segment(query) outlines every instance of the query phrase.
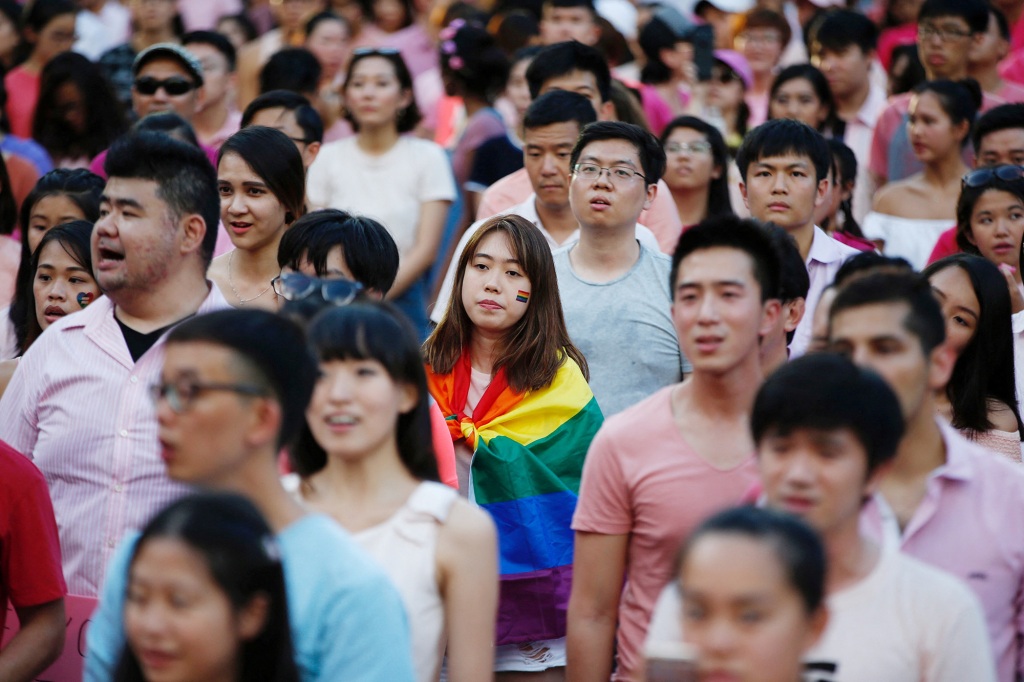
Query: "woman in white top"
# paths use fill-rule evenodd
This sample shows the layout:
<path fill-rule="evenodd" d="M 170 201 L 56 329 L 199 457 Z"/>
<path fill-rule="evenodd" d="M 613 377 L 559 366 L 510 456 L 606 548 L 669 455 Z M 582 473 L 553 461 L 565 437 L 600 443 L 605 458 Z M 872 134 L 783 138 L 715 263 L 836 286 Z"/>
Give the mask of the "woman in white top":
<path fill-rule="evenodd" d="M 305 173 L 301 155 L 292 140 L 279 130 L 261 126 L 250 126 L 229 137 L 220 150 L 217 171 L 222 224 L 235 248 L 213 260 L 208 275 L 218 286 L 228 302 L 235 307 L 254 307 L 276 311 L 280 304 L 271 282 L 280 272 L 277 257 L 278 245 L 286 229 L 305 213 L 304 202 Z"/>
<path fill-rule="evenodd" d="M 450 204 L 455 197 L 455 186 L 450 163 L 443 149 L 435 143 L 405 135 L 413 129 L 421 117 L 412 92 L 412 78 L 399 52 L 389 49 L 355 50 L 347 72 L 344 88 L 346 115 L 357 135 L 324 146 L 309 170 L 307 193 L 311 208 L 334 208 L 374 218 L 388 229 L 399 248 L 400 264 L 396 279 L 388 296 L 408 315 L 422 335 L 426 327 L 425 294 L 425 274 L 437 257 Z"/>
<path fill-rule="evenodd" d="M 461 499 L 453 488 L 437 483 L 437 467 L 431 446 L 427 381 L 413 330 L 390 305 L 358 303 L 324 312 L 309 329 L 309 340 L 320 361 L 321 375 L 306 413 L 310 431 L 292 452 L 293 464 L 302 477 L 300 494 L 307 505 L 336 519 L 381 564 L 402 595 L 411 628 L 415 668 L 420 682 L 438 681 L 443 656 L 447 650 L 447 679 L 452 682 L 485 680 L 493 676 L 493 644 L 498 597 L 497 534 L 488 514 Z"/>
<path fill-rule="evenodd" d="M 904 257 L 917 270 L 923 269 L 940 235 L 956 223 L 956 200 L 959 193 L 961 178 L 968 170 L 961 156 L 981 101 L 980 87 L 972 80 L 957 82 L 938 80 L 924 83 L 916 88 L 909 105 L 908 134 L 915 155 L 924 165 L 923 170 L 903 180 L 886 185 L 876 194 L 872 212 L 867 215 L 862 226 L 863 233 L 877 244 L 886 255 Z"/>

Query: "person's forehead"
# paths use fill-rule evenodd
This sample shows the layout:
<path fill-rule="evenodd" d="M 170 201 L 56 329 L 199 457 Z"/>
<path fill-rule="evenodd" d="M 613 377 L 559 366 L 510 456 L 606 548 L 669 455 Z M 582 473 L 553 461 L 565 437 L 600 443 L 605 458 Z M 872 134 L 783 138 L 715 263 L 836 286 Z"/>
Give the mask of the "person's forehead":
<path fill-rule="evenodd" d="M 595 74 L 589 71 L 576 69 L 567 73 L 552 77 L 543 83 L 540 95 L 552 90 L 562 90 L 577 91 L 584 88 L 597 89 L 597 78 Z"/>
<path fill-rule="evenodd" d="M 224 346 L 207 341 L 172 341 L 167 344 L 163 370 L 164 377 L 185 374 L 203 378 L 220 377 L 229 377 L 233 376 L 230 368 L 235 355 L 232 350 Z"/>
<path fill-rule="evenodd" d="M 259 126 L 263 126 L 277 129 L 287 132 L 293 132 L 298 131 L 299 127 L 295 117 L 295 112 L 281 107 L 273 107 L 257 111 L 253 116 L 250 125 Z"/>
<path fill-rule="evenodd" d="M 579 133 L 579 125 L 574 121 L 554 123 L 548 125 L 524 129 L 524 142 L 528 145 L 573 145 L 578 137 Z"/>
<path fill-rule="evenodd" d="M 630 162 L 639 166 L 640 160 L 638 150 L 632 142 L 622 139 L 606 139 L 602 140 L 596 140 L 585 145 L 580 151 L 579 159 L 590 159 L 613 163 Z"/>
<path fill-rule="evenodd" d="M 226 56 L 213 46 L 206 43 L 188 43 L 185 47 L 202 63 L 204 67 L 209 63 L 220 65 L 226 64 L 227 60 Z"/>
<path fill-rule="evenodd" d="M 910 310 L 909 304 L 902 301 L 893 301 L 867 304 L 836 311 L 832 316 L 831 324 L 833 340 L 839 337 L 852 339 L 869 340 L 880 337 L 895 338 L 909 338 L 911 334 L 904 324 Z"/>
<path fill-rule="evenodd" d="M 143 205 L 149 205 L 167 207 L 166 202 L 161 199 L 158 194 L 159 184 L 154 180 L 135 178 L 112 177 L 108 180 L 102 196 L 108 201 L 115 202 L 119 200 L 131 200 Z"/>
<path fill-rule="evenodd" d="M 1022 127 L 1010 128 L 994 131 L 982 137 L 979 144 L 979 154 L 1009 150 L 1010 149 L 1024 149 L 1024 121 L 1022 121 Z"/>
<path fill-rule="evenodd" d="M 742 249 L 729 246 L 714 246 L 714 247 L 698 249 L 688 254 L 680 261 L 677 278 L 677 285 L 696 279 L 723 282 L 727 281 L 749 283 L 754 280 L 754 259 L 748 252 Z"/>
<path fill-rule="evenodd" d="M 938 16 L 927 17 L 921 18 L 920 23 L 929 23 L 942 26 L 958 25 L 968 30 L 969 25 L 966 19 L 963 17 L 955 15 L 940 15 Z"/>
<path fill-rule="evenodd" d="M 174 59 L 159 57 L 146 62 L 138 71 L 138 76 L 159 76 L 180 75 L 190 77 L 189 71 L 179 62 Z"/>
<path fill-rule="evenodd" d="M 762 157 L 751 161 L 751 166 L 764 166 L 774 168 L 783 168 L 795 166 L 813 167 L 811 157 L 790 151 L 779 155 Z"/>

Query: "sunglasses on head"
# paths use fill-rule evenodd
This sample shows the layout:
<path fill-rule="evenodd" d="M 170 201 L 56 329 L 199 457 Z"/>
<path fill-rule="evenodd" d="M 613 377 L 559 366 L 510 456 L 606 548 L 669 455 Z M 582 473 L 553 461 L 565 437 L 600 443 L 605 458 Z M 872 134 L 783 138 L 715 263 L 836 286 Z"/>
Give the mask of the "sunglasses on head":
<path fill-rule="evenodd" d="M 134 88 L 139 94 L 148 96 L 156 93 L 158 89 L 163 88 L 167 95 L 174 96 L 184 95 L 196 87 L 194 82 L 184 77 L 176 76 L 161 80 L 151 76 L 147 76 L 138 78 L 134 81 Z"/>
<path fill-rule="evenodd" d="M 319 291 L 324 300 L 338 306 L 346 305 L 352 302 L 364 288 L 362 284 L 341 278 L 332 279 L 316 278 L 296 272 L 290 272 L 279 275 L 272 280 L 273 290 L 280 296 L 289 301 L 296 301 L 304 299 Z"/>
<path fill-rule="evenodd" d="M 397 48 L 379 48 L 365 47 L 355 49 L 352 54 L 355 56 L 380 55 L 397 55 L 401 53 Z"/>
<path fill-rule="evenodd" d="M 962 179 L 962 184 L 967 187 L 976 188 L 987 184 L 996 178 L 1006 181 L 1012 181 L 1024 178 L 1024 166 L 1012 165 L 998 165 L 1000 166 L 985 167 L 974 170 L 966 174 Z"/>

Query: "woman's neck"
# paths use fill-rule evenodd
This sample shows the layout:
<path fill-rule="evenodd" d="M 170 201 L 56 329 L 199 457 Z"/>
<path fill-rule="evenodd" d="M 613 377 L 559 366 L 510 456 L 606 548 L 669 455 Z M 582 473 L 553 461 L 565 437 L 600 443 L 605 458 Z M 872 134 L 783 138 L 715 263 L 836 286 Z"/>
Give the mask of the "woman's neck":
<path fill-rule="evenodd" d="M 923 174 L 926 183 L 944 188 L 952 184 L 958 184 L 968 169 L 964 164 L 959 147 L 956 150 L 945 157 L 924 165 Z"/>
<path fill-rule="evenodd" d="M 771 85 L 774 79 L 774 75 L 771 69 L 764 72 L 754 72 L 754 82 L 753 86 L 750 90 L 750 93 L 756 95 L 766 95 L 770 90 Z"/>
<path fill-rule="evenodd" d="M 707 214 L 709 199 L 709 186 L 699 188 L 671 189 L 672 198 L 683 226 L 695 225 L 704 219 Z"/>
<path fill-rule="evenodd" d="M 463 95 L 463 102 L 467 118 L 471 117 L 479 111 L 491 106 L 486 100 L 480 98 Z"/>
<path fill-rule="evenodd" d="M 494 364 L 498 359 L 498 354 L 500 350 L 503 336 L 493 334 L 478 328 L 474 328 L 469 349 L 471 365 L 474 370 L 493 375 Z"/>
<path fill-rule="evenodd" d="M 273 278 L 280 274 L 280 267 L 277 260 L 277 251 L 283 228 L 277 238 L 270 243 L 256 250 L 235 249 L 228 255 L 228 282 L 233 294 L 241 303 L 243 299 L 261 298 L 266 294 Z"/>
<path fill-rule="evenodd" d="M 133 50 L 138 53 L 155 44 L 168 42 L 173 43 L 178 43 L 177 37 L 170 27 L 158 29 L 137 31 L 130 39 L 130 44 Z"/>
<path fill-rule="evenodd" d="M 370 154 L 383 154 L 391 150 L 400 138 L 397 127 L 393 122 L 382 126 L 361 126 L 356 138 L 356 143 L 361 150 Z"/>

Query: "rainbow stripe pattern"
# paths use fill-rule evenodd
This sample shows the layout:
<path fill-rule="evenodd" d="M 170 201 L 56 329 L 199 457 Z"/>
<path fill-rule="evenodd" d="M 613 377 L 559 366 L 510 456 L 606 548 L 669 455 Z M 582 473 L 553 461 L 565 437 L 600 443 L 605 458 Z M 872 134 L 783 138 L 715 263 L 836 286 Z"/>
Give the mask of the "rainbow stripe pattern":
<path fill-rule="evenodd" d="M 429 388 L 445 416 L 454 440 L 464 440 L 474 450 L 470 478 L 470 499 L 491 513 L 499 534 L 501 587 L 497 631 L 497 645 L 563 637 L 566 632 L 566 615 L 571 584 L 574 534 L 571 527 L 586 450 L 604 419 L 580 368 L 568 357 L 547 389 L 522 393 L 512 391 L 500 369 L 475 409 L 476 420 L 461 413 L 468 390 L 469 360 L 465 355 L 450 375 L 435 375 L 427 367 Z"/>
<path fill-rule="evenodd" d="M 518 290 L 517 296 L 515 301 L 525 303 L 528 301 L 530 294 L 528 291 Z"/>

